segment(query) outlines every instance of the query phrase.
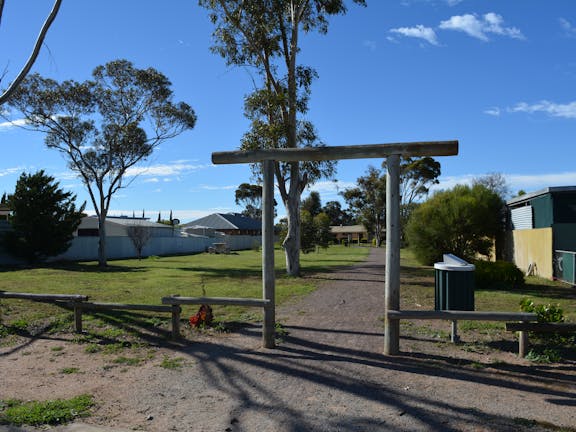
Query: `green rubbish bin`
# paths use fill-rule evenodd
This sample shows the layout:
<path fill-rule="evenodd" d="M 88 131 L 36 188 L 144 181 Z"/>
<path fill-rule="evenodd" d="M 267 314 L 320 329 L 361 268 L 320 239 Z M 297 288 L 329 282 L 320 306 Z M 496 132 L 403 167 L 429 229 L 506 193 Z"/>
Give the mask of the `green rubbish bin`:
<path fill-rule="evenodd" d="M 435 263 L 435 310 L 455 310 L 474 311 L 474 292 L 475 288 L 474 275 L 475 266 L 456 256 L 451 254 L 443 254 L 443 262 Z"/>

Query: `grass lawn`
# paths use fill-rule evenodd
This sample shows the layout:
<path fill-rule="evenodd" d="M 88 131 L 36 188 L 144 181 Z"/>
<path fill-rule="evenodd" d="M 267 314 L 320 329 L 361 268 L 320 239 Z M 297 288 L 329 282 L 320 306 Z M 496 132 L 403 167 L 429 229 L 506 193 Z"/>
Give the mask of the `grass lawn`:
<path fill-rule="evenodd" d="M 200 254 L 184 256 L 160 257 L 150 257 L 140 261 L 135 259 L 110 261 L 107 269 L 99 269 L 96 262 L 64 263 L 37 268 L 21 269 L 0 268 L 0 290 L 18 292 L 39 293 L 84 294 L 90 296 L 90 301 L 141 304 L 161 304 L 161 297 L 176 294 L 187 296 L 200 296 L 205 295 L 213 297 L 262 297 L 261 273 L 262 263 L 261 253 L 251 250 L 224 255 Z M 301 266 L 304 274 L 325 271 L 331 267 L 348 265 L 364 260 L 369 252 L 368 248 L 333 246 L 326 250 L 301 255 Z M 35 321 L 44 319 L 48 316 L 58 318 L 71 313 L 51 305 L 21 300 L 2 300 L 0 304 L 0 317 L 6 326 L 14 322 L 23 327 Z M 277 276 L 276 285 L 277 302 L 281 303 L 293 297 L 311 292 L 315 287 L 314 282 L 305 278 L 290 278 L 285 275 L 285 261 L 283 251 L 277 248 L 275 258 Z M 257 320 L 261 315 L 260 309 L 249 309 L 231 306 L 214 306 L 215 319 L 223 321 L 234 320 Z M 190 315 L 198 309 L 197 305 L 184 308 L 183 317 Z"/>

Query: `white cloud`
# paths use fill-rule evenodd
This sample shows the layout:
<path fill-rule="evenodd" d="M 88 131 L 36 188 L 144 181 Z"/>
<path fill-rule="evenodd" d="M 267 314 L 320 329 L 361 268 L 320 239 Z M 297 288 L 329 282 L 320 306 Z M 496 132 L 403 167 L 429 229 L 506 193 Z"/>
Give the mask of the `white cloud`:
<path fill-rule="evenodd" d="M 126 171 L 126 176 L 131 177 L 140 175 L 143 176 L 159 176 L 163 177 L 170 176 L 175 176 L 211 167 L 213 165 L 207 164 L 191 164 L 184 161 L 178 161 L 171 164 L 163 164 L 153 165 L 146 167 L 132 167 Z"/>
<path fill-rule="evenodd" d="M 0 169 L 0 177 L 20 173 L 24 171 L 24 168 L 20 167 L 16 167 L 14 168 L 10 168 Z"/>
<path fill-rule="evenodd" d="M 576 27 L 575 27 L 567 20 L 563 18 L 560 18 L 559 21 L 561 26 L 565 32 L 566 36 L 573 38 L 576 38 Z"/>
<path fill-rule="evenodd" d="M 574 172 L 552 173 L 546 173 L 530 175 L 520 174 L 502 174 L 509 184 L 510 190 L 514 193 L 522 189 L 528 192 L 534 192 L 548 187 L 563 186 L 571 186 L 576 185 L 576 171 Z M 436 191 L 450 189 L 459 184 L 471 184 L 472 180 L 481 176 L 484 174 L 465 174 L 460 176 L 441 176 L 439 179 L 439 184 L 431 187 L 431 191 Z"/>
<path fill-rule="evenodd" d="M 441 22 L 439 28 L 445 30 L 450 30 L 461 31 L 472 37 L 485 41 L 489 41 L 488 34 L 494 34 L 519 39 L 524 39 L 524 36 L 520 30 L 514 27 L 505 27 L 503 17 L 495 13 L 491 12 L 479 17 L 475 14 L 469 14 L 454 16 L 447 20 Z"/>
<path fill-rule="evenodd" d="M 19 120 L 7 121 L 0 123 L 0 131 L 11 129 L 11 128 L 16 127 L 25 126 L 26 124 L 26 120 L 24 119 L 17 119 Z"/>
<path fill-rule="evenodd" d="M 500 117 L 501 112 L 500 108 L 496 107 L 492 107 L 485 110 L 484 111 L 485 114 L 498 117 L 499 115 Z"/>
<path fill-rule="evenodd" d="M 569 118 L 571 119 L 576 118 L 576 102 L 572 102 L 565 104 L 554 103 L 549 101 L 544 100 L 537 103 L 529 104 L 525 102 L 520 102 L 513 107 L 508 109 L 511 112 L 515 112 L 536 113 L 541 112 L 553 117 Z"/>
<path fill-rule="evenodd" d="M 200 185 L 199 188 L 203 190 L 210 190 L 214 191 L 221 190 L 230 190 L 237 189 L 239 185 L 226 185 L 222 186 L 208 185 Z"/>
<path fill-rule="evenodd" d="M 422 39 L 433 45 L 439 45 L 435 31 L 432 28 L 421 25 L 418 25 L 414 27 L 404 27 L 392 29 L 391 28 L 390 32 L 402 35 L 408 37 L 412 37 Z"/>

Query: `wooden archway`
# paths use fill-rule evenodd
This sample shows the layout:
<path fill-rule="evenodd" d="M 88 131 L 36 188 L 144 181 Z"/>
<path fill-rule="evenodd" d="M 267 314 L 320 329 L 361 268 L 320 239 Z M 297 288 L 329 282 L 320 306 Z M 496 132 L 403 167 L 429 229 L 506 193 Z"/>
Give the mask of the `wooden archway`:
<path fill-rule="evenodd" d="M 262 214 L 262 275 L 264 308 L 263 335 L 263 348 L 274 348 L 275 314 L 274 234 L 274 161 L 287 162 L 378 158 L 387 158 L 386 226 L 385 295 L 385 332 L 384 355 L 394 355 L 399 353 L 399 320 L 389 318 L 388 311 L 398 310 L 400 305 L 400 227 L 399 222 L 400 198 L 399 194 L 400 156 L 449 156 L 458 154 L 458 141 L 447 141 L 418 142 L 326 147 L 287 149 L 271 149 L 247 151 L 216 152 L 212 153 L 212 163 L 220 164 L 262 163 L 263 181 Z"/>

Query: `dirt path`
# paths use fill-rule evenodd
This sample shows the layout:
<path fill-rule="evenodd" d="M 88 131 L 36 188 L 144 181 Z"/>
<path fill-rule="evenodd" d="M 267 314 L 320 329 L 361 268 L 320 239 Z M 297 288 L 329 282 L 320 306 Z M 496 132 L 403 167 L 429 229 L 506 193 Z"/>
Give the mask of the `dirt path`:
<path fill-rule="evenodd" d="M 39 398 L 70 397 L 84 392 L 96 395 L 98 407 L 86 423 L 151 431 L 425 431 L 551 431 L 549 425 L 567 428 L 576 427 L 576 373 L 574 364 L 535 366 L 516 358 L 511 351 L 487 355 L 469 352 L 432 339 L 404 333 L 401 342 L 402 356 L 383 357 L 383 328 L 382 324 L 384 280 L 383 270 L 384 250 L 373 249 L 366 262 L 328 275 L 320 275 L 324 280 L 320 289 L 296 302 L 279 308 L 277 316 L 287 332 L 277 349 L 267 350 L 260 347 L 260 326 L 248 326 L 229 335 L 197 339 L 185 344 L 150 349 L 150 360 L 134 367 L 107 367 L 101 356 L 87 354 L 76 344 L 50 339 L 39 339 L 20 349 L 0 349 L 0 397 Z M 180 359 L 182 367 L 174 369 L 158 367 L 162 359 Z M 71 376 L 58 373 L 64 367 L 77 367 L 82 372 Z M 60 352 L 51 351 L 54 346 L 65 346 Z"/>

